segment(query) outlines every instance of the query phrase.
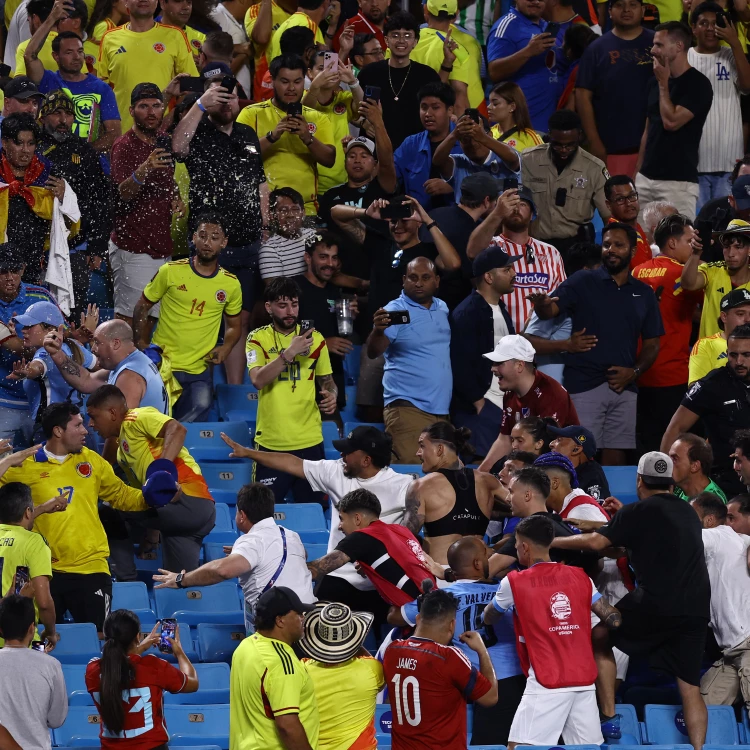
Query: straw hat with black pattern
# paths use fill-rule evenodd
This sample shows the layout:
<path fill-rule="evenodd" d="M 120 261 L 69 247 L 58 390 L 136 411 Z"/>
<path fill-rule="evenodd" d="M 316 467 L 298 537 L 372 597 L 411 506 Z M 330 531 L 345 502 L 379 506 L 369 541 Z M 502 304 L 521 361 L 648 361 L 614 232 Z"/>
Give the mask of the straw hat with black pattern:
<path fill-rule="evenodd" d="M 298 644 L 307 656 L 321 662 L 331 664 L 343 663 L 354 657 L 360 650 L 374 619 L 374 614 L 367 612 L 353 612 L 346 604 L 318 602 L 313 610 L 306 615 L 304 622 L 304 635 Z"/>

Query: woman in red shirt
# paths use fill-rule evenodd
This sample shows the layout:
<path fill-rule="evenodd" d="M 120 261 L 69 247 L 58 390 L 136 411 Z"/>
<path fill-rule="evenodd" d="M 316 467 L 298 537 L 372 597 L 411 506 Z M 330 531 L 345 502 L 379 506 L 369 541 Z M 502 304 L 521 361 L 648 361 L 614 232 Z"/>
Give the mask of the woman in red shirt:
<path fill-rule="evenodd" d="M 92 660 L 86 670 L 86 685 L 99 711 L 102 720 L 100 733 L 101 747 L 106 750 L 167 750 L 168 735 L 163 711 L 163 690 L 174 693 L 190 693 L 198 690 L 197 673 L 181 647 L 178 628 L 174 639 L 168 639 L 178 663 L 178 669 L 155 655 L 141 655 L 160 640 L 159 622 L 145 639 L 140 640 L 140 620 L 132 611 L 121 609 L 110 614 L 105 621 L 103 631 L 106 639 L 101 658 Z"/>

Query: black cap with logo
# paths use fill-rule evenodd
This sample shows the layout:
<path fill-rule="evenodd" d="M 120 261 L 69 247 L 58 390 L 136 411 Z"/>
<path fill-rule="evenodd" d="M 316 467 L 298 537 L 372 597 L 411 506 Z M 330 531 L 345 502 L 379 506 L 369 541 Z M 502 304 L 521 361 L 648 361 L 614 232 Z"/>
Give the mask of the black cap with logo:
<path fill-rule="evenodd" d="M 373 426 L 361 425 L 352 430 L 346 438 L 332 441 L 334 448 L 344 455 L 360 450 L 372 457 L 378 459 L 386 465 L 390 464 L 392 449 L 392 440 L 390 436 Z"/>
<path fill-rule="evenodd" d="M 293 611 L 303 614 L 311 611 L 315 608 L 314 604 L 306 604 L 301 601 L 296 593 L 288 587 L 274 586 L 259 597 L 255 606 L 255 613 L 256 617 L 266 621 L 272 620 L 276 617 L 283 616 Z"/>

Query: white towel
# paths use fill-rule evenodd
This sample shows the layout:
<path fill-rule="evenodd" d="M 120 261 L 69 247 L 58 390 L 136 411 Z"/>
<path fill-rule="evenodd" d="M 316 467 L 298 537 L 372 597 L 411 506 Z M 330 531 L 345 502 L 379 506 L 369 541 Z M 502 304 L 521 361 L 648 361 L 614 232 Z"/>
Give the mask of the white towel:
<path fill-rule="evenodd" d="M 69 230 L 66 225 L 65 217 L 74 223 L 80 221 L 81 215 L 76 195 L 66 180 L 64 197 L 62 203 L 55 196 L 50 234 L 50 244 L 48 264 L 45 279 L 64 314 L 68 316 L 75 303 L 68 243 Z"/>

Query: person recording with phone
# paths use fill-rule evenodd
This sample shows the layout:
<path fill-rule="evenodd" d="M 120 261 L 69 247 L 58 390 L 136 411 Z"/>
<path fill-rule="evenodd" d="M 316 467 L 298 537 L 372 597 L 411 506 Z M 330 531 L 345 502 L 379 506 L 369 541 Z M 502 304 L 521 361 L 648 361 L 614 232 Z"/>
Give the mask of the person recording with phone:
<path fill-rule="evenodd" d="M 419 448 L 419 438 L 427 424 L 442 420 L 447 421 L 453 385 L 449 353 L 451 335 L 446 304 L 436 296 L 440 282 L 435 263 L 428 258 L 418 257 L 408 263 L 403 279 L 403 289 L 401 295 L 376 311 L 373 330 L 367 340 L 367 356 L 373 359 L 384 354 L 385 364 L 383 380 L 385 428 L 393 439 L 393 449 L 399 463 L 413 463 Z"/>
<path fill-rule="evenodd" d="M 104 624 L 104 643 L 101 657 L 89 661 L 85 676 L 86 686 L 101 716 L 100 742 L 103 750 L 120 750 L 124 748 L 136 748 L 140 750 L 160 750 L 166 747 L 169 737 L 164 711 L 164 691 L 172 693 L 194 693 L 200 688 L 197 673 L 181 645 L 179 629 L 174 619 L 157 622 L 152 630 L 145 638 L 141 638 L 141 624 L 137 615 L 130 610 L 118 609 L 109 615 Z M 177 668 L 154 654 L 146 653 L 155 644 L 162 653 L 173 654 L 177 662 Z"/>
<path fill-rule="evenodd" d="M 324 458 L 324 453 L 320 413 L 333 414 L 336 408 L 337 389 L 333 380 L 329 354 L 325 339 L 314 327 L 314 321 L 306 320 L 298 324 L 300 289 L 296 282 L 284 276 L 271 280 L 265 290 L 265 310 L 272 320 L 270 324 L 251 331 L 246 343 L 246 356 L 250 379 L 258 391 L 258 411 L 255 441 L 257 450 L 290 453 L 302 459 L 319 460 Z M 322 493 L 314 493 L 306 480 L 254 463 L 253 481 L 265 484 L 273 490 L 277 503 L 282 503 L 289 490 L 293 492 L 295 502 L 324 502 Z"/>

